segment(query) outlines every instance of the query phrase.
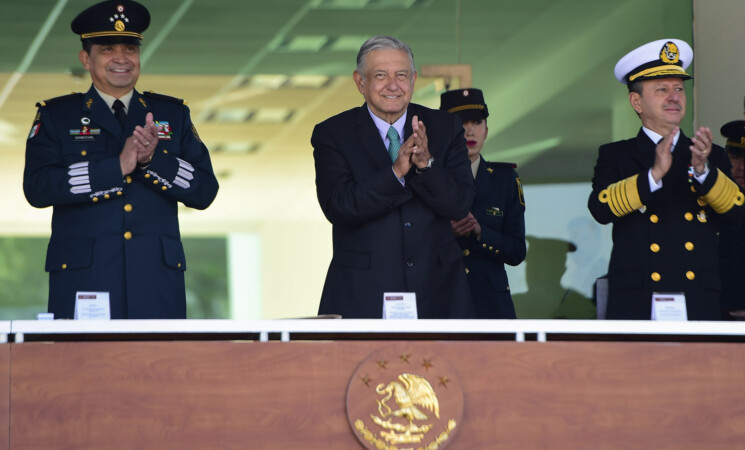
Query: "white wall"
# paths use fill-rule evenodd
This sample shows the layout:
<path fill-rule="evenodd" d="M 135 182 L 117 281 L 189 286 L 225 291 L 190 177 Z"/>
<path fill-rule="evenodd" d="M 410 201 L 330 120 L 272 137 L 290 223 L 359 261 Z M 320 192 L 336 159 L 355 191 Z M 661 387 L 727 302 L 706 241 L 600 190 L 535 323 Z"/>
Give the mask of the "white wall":
<path fill-rule="evenodd" d="M 713 129 L 715 143 L 724 145 L 725 139 L 721 137 L 719 130 L 722 125 L 733 120 L 743 120 L 745 88 L 745 58 L 743 52 L 745 41 L 745 27 L 742 22 L 745 17 L 745 0 L 693 0 L 694 19 L 693 23 L 694 33 L 694 119 L 694 126 L 707 126 Z"/>

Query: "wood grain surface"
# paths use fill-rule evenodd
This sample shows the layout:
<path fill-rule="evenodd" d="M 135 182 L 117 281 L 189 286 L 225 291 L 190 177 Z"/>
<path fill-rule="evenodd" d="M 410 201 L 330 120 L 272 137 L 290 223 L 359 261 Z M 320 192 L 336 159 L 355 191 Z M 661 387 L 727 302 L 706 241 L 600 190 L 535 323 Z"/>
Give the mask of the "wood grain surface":
<path fill-rule="evenodd" d="M 140 449 L 348 449 L 361 448 L 346 417 L 345 397 L 351 376 L 370 353 L 394 344 L 419 352 L 435 352 L 456 369 L 464 394 L 463 421 L 449 449 L 599 449 L 651 448 L 658 449 L 716 449 L 743 448 L 745 436 L 745 345 L 722 343 L 507 342 L 357 341 L 271 342 L 102 342 L 9 344 L 11 348 L 10 439 L 11 449 L 90 449 L 113 448 Z"/>
<path fill-rule="evenodd" d="M 0 449 L 8 449 L 10 444 L 9 426 L 5 425 L 10 423 L 10 345 L 0 345 Z"/>

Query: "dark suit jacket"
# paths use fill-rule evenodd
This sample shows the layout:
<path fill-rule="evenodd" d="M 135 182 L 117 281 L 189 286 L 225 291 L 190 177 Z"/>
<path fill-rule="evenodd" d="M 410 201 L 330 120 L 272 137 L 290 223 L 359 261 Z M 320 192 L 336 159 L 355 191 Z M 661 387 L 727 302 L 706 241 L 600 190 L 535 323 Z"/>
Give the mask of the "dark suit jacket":
<path fill-rule="evenodd" d="M 180 100 L 156 94 L 134 92 L 129 108 L 124 132 L 103 100 L 92 87 L 87 93 L 67 95 L 41 103 L 27 143 L 23 186 L 27 201 L 37 208 L 53 206 L 52 233 L 47 251 L 46 270 L 50 273 L 49 310 L 58 318 L 73 318 L 76 291 L 109 291 L 112 318 L 186 318 L 184 279 L 186 260 L 181 242 L 177 214 L 178 202 L 197 209 L 205 209 L 217 195 L 218 183 L 212 169 L 208 151 L 199 139 L 191 121 L 188 108 Z M 139 168 L 126 178 L 122 176 L 118 155 L 136 125 L 144 125 L 146 112 L 151 112 L 163 128 L 151 163 L 145 168 Z"/>
<path fill-rule="evenodd" d="M 722 147 L 714 146 L 709 156 L 710 172 L 703 185 L 687 175 L 691 157 L 691 140 L 681 133 L 679 140 L 673 152 L 673 164 L 662 180 L 662 188 L 651 194 L 647 172 L 653 166 L 655 155 L 655 144 L 641 129 L 636 138 L 612 143 L 600 147 L 593 180 L 593 189 L 588 202 L 589 211 L 600 224 L 613 223 L 613 248 L 609 265 L 609 293 L 607 311 L 607 319 L 649 319 L 651 314 L 651 297 L 653 292 L 685 292 L 689 320 L 718 320 L 721 315 L 719 303 L 721 286 L 719 275 L 718 248 L 718 220 L 738 221 L 743 213 L 743 206 L 735 204 L 727 213 L 719 214 L 703 200 L 716 183 L 735 184 L 722 173 L 730 173 L 730 163 Z M 609 201 L 601 201 L 601 194 L 610 185 L 638 174 L 634 189 L 644 207 L 619 217 L 612 212 Z M 628 199 L 621 195 L 622 204 Z"/>
<path fill-rule="evenodd" d="M 382 318 L 383 292 L 416 292 L 418 318 L 472 318 L 473 311 L 460 249 L 455 240 L 449 221 L 466 216 L 472 200 L 474 187 L 461 124 L 450 114 L 411 104 L 408 108 L 404 140 L 412 134 L 411 119 L 416 114 L 427 129 L 429 153 L 435 158 L 432 168 L 421 174 L 408 173 L 404 187 L 393 173 L 391 161 L 366 105 L 344 112 L 316 125 L 311 140 L 314 149 L 317 195 L 322 210 L 333 226 L 333 258 L 329 267 L 319 309 L 320 314 L 339 314 L 347 318 Z"/>
<path fill-rule="evenodd" d="M 474 235 L 457 238 L 458 242 L 463 251 L 467 274 L 476 312 L 476 317 L 482 319 L 515 319 L 516 315 L 504 264 L 519 265 L 525 258 L 526 252 L 524 215 L 525 206 L 518 175 L 511 164 L 489 162 L 481 158 L 475 179 L 476 193 L 470 210 L 482 228 L 481 239 L 477 241 Z"/>

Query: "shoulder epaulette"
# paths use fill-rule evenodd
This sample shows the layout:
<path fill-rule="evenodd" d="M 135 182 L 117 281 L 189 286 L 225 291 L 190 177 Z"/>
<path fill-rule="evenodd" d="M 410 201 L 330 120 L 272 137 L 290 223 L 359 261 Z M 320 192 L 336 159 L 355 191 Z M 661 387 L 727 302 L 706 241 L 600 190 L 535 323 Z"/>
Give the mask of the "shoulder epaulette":
<path fill-rule="evenodd" d="M 166 95 L 156 93 L 152 91 L 147 91 L 143 93 L 143 96 L 160 100 L 172 102 L 187 105 L 187 101 L 186 100 Z"/>
<path fill-rule="evenodd" d="M 36 107 L 42 107 L 53 104 L 71 100 L 76 97 L 80 97 L 84 95 L 83 93 L 73 92 L 73 93 L 41 101 L 36 103 Z"/>
<path fill-rule="evenodd" d="M 487 161 L 487 164 L 492 167 L 501 167 L 515 169 L 517 168 L 517 164 L 515 163 L 501 162 L 495 162 Z"/>

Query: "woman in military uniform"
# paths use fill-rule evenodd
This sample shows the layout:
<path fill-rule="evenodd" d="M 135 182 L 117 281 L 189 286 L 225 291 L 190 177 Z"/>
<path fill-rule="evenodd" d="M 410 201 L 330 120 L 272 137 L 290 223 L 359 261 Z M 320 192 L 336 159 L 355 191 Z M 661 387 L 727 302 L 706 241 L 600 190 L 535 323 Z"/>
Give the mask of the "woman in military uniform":
<path fill-rule="evenodd" d="M 476 319 L 515 319 L 516 315 L 504 264 L 516 266 L 524 260 L 526 252 L 524 214 L 525 204 L 519 177 L 513 164 L 486 161 L 481 154 L 488 132 L 487 122 L 488 112 L 482 91 L 470 88 L 449 91 L 442 94 L 440 109 L 458 115 L 463 123 L 476 191 L 468 216 L 452 223 L 453 231 L 463 252 L 467 275 L 476 312 Z"/>

